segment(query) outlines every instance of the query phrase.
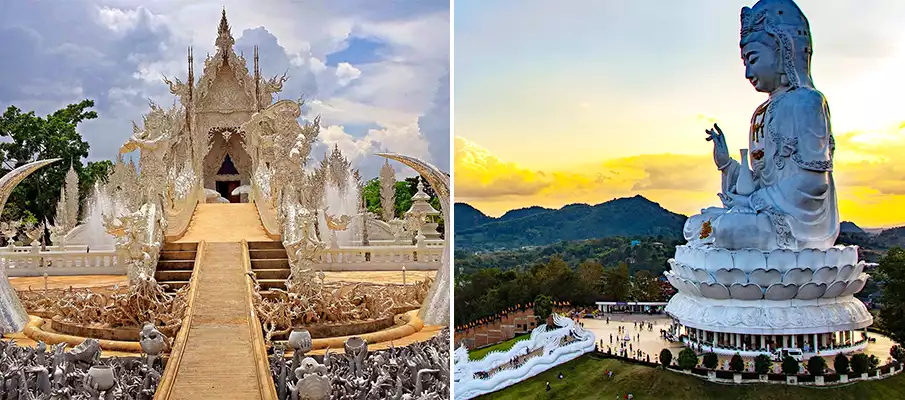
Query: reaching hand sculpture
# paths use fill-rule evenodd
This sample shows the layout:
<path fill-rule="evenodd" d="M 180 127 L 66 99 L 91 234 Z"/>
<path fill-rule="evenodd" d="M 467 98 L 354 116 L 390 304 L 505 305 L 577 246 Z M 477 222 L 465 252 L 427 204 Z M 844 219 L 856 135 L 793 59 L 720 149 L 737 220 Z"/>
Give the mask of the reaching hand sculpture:
<path fill-rule="evenodd" d="M 0 334 L 18 332 L 23 329 L 28 319 L 27 313 L 19 300 L 15 291 L 11 286 L 4 272 L 0 268 Z M 9 196 L 15 187 L 29 175 L 42 167 L 60 160 L 56 159 L 43 160 L 30 163 L 17 168 L 0 178 L 0 212 L 1 214 Z"/>
<path fill-rule="evenodd" d="M 450 295 L 449 290 L 451 269 L 449 247 L 445 242 L 442 259 L 442 263 L 420 311 L 419 315 L 426 324 L 437 325 L 449 325 L 449 310 Z M 449 222 L 449 176 L 441 171 L 436 167 L 417 158 L 393 153 L 378 153 L 377 155 L 398 161 L 412 168 L 425 178 L 434 190 L 441 204 L 441 209 L 444 220 Z M 445 238 L 449 238 L 449 223 L 445 225 Z"/>
<path fill-rule="evenodd" d="M 752 8 L 742 9 L 740 49 L 746 68 L 746 77 L 758 92 L 767 93 L 769 98 L 755 110 L 750 124 L 748 150 L 744 151 L 741 163 L 731 158 L 725 136 L 717 124 L 706 132 L 708 141 L 712 141 L 714 162 L 722 177 L 722 189 L 719 195 L 724 207 L 711 207 L 688 219 L 684 228 L 684 235 L 691 245 L 710 245 L 731 250 L 749 248 L 764 250 L 785 249 L 796 251 L 807 248 L 826 249 L 834 245 L 839 232 L 839 218 L 835 185 L 832 174 L 835 145 L 831 130 L 829 112 L 825 98 L 813 85 L 810 72 L 812 46 L 808 20 L 792 0 L 761 0 Z M 751 170 L 747 166 L 747 152 L 751 157 Z"/>

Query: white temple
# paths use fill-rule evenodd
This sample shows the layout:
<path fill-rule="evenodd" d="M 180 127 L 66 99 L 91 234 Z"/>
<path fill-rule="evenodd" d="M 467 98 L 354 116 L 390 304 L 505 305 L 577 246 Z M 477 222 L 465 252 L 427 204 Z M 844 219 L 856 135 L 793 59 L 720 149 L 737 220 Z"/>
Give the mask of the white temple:
<path fill-rule="evenodd" d="M 862 302 L 854 297 L 868 281 L 856 246 L 833 246 L 839 233 L 839 219 L 833 171 L 834 142 L 826 99 L 814 86 L 811 76 L 812 41 L 807 19 L 793 0 L 764 0 L 742 10 L 740 48 L 746 67 L 746 77 L 758 91 L 769 95 L 767 100 L 755 110 L 750 126 L 748 149 L 741 149 L 741 162 L 731 159 L 723 132 L 716 125 L 706 133 L 714 145 L 714 161 L 723 178 L 720 197 L 725 207 L 711 207 L 689 218 L 683 231 L 688 244 L 679 246 L 665 275 L 678 292 L 670 301 L 665 311 L 674 318 L 673 333 L 697 350 L 751 356 L 784 348 L 801 348 L 807 357 L 816 352 L 824 356 L 861 349 L 867 344 L 865 330 L 874 320 Z"/>

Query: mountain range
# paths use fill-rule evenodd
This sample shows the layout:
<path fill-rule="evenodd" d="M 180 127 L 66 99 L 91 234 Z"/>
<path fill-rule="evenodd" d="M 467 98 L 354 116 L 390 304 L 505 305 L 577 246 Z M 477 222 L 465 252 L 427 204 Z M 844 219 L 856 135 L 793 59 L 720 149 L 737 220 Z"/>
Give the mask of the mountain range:
<path fill-rule="evenodd" d="M 454 207 L 455 229 L 455 245 L 457 250 L 490 250 L 544 245 L 561 241 L 581 240 L 616 236 L 631 237 L 660 237 L 673 239 L 682 237 L 682 228 L 687 217 L 671 212 L 640 195 L 632 197 L 615 199 L 598 205 L 571 204 L 558 209 L 550 209 L 536 206 L 512 210 L 497 218 L 490 217 L 466 203 L 456 203 Z"/>
<path fill-rule="evenodd" d="M 467 203 L 454 203 L 455 250 L 474 251 L 484 251 L 546 245 L 562 241 L 584 240 L 617 236 L 628 237 L 660 237 L 664 239 L 681 239 L 683 226 L 687 217 L 670 211 L 640 195 L 627 198 L 620 198 L 595 205 L 581 204 L 570 204 L 558 209 L 553 209 L 536 206 L 511 210 L 499 217 L 490 217 Z M 842 221 L 838 243 L 860 245 L 863 252 L 872 251 L 882 252 L 892 246 L 905 246 L 905 226 L 881 230 L 863 229 L 851 221 Z"/>

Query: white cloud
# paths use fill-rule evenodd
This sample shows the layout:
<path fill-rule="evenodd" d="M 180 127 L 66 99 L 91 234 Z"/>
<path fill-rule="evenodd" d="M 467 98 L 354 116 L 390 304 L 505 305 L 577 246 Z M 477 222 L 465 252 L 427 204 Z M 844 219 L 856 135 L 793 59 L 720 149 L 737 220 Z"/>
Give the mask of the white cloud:
<path fill-rule="evenodd" d="M 309 60 L 310 70 L 316 74 L 319 74 L 325 71 L 327 67 L 324 62 L 319 59 L 315 57 L 311 57 Z"/>
<path fill-rule="evenodd" d="M 449 3 L 445 1 L 414 1 L 374 2 L 367 0 L 300 2 L 292 0 L 261 0 L 258 4 L 242 0 L 198 1 L 162 0 L 155 2 L 135 0 L 71 0 L 64 2 L 14 2 L 0 14 L 0 52 L 19 62 L 0 64 L 0 76 L 15 77 L 0 82 L 0 104 L 12 104 L 46 114 L 62 106 L 86 98 L 95 100 L 99 118 L 80 125 L 80 133 L 92 145 L 89 159 L 115 158 L 117 146 L 131 134 L 131 120 L 140 120 L 150 98 L 162 105 L 174 101 L 160 75 L 185 79 L 187 46 L 194 46 L 196 77 L 201 75 L 205 53 L 213 53 L 221 7 L 225 7 L 238 52 L 244 51 L 251 69 L 251 47 L 259 45 L 262 72 L 268 77 L 286 72 L 289 78 L 278 98 L 307 98 L 306 117 L 322 114 L 324 125 L 324 143 L 338 143 L 362 159 L 361 166 L 371 165 L 366 156 L 387 146 L 393 150 L 431 159 L 427 141 L 441 140 L 448 149 L 448 94 L 435 105 L 444 74 L 448 74 L 449 30 Z M 331 60 L 331 54 L 346 48 L 354 37 L 380 42 L 380 51 L 366 62 Z M 351 128 L 352 135 L 332 125 L 351 125 L 376 127 L 365 132 Z M 430 115 L 431 129 L 419 128 L 419 118 Z M 441 137 L 443 118 L 435 116 L 446 110 L 446 133 Z M 382 160 L 378 159 L 373 172 L 363 168 L 364 175 L 375 175 Z M 80 24 L 78 31 L 70 29 L 74 20 Z"/>
<path fill-rule="evenodd" d="M 338 64 L 336 71 L 336 75 L 338 82 L 340 86 L 345 86 L 355 80 L 361 75 L 361 71 L 350 64 L 345 62 L 342 62 Z"/>
<path fill-rule="evenodd" d="M 383 159 L 374 156 L 375 153 L 387 151 L 415 156 L 432 162 L 428 148 L 428 144 L 419 131 L 417 121 L 412 120 L 406 125 L 387 127 L 380 129 L 369 129 L 364 137 L 358 138 L 346 133 L 343 125 L 331 125 L 323 127 L 319 137 L 322 145 L 313 151 L 324 151 L 336 145 L 340 150 L 355 167 L 362 171 L 376 171 L 383 164 Z M 319 158 L 321 154 L 312 154 Z"/>

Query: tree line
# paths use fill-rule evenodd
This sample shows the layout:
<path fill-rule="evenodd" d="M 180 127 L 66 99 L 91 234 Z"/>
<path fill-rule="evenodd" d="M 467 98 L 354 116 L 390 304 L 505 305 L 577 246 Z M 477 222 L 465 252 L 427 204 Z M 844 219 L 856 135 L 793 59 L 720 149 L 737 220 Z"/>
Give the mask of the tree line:
<path fill-rule="evenodd" d="M 502 270 L 497 268 L 487 268 L 464 274 L 457 273 L 455 277 L 455 326 L 463 325 L 481 318 L 490 317 L 512 306 L 533 302 L 540 296 L 545 296 L 554 301 L 565 301 L 577 306 L 594 306 L 596 301 L 664 301 L 671 293 L 669 284 L 647 270 L 640 270 L 631 275 L 628 263 L 623 262 L 607 268 L 598 260 L 585 260 L 573 268 L 565 260 L 563 255 L 551 255 L 546 262 L 537 262 L 527 268 Z"/>

